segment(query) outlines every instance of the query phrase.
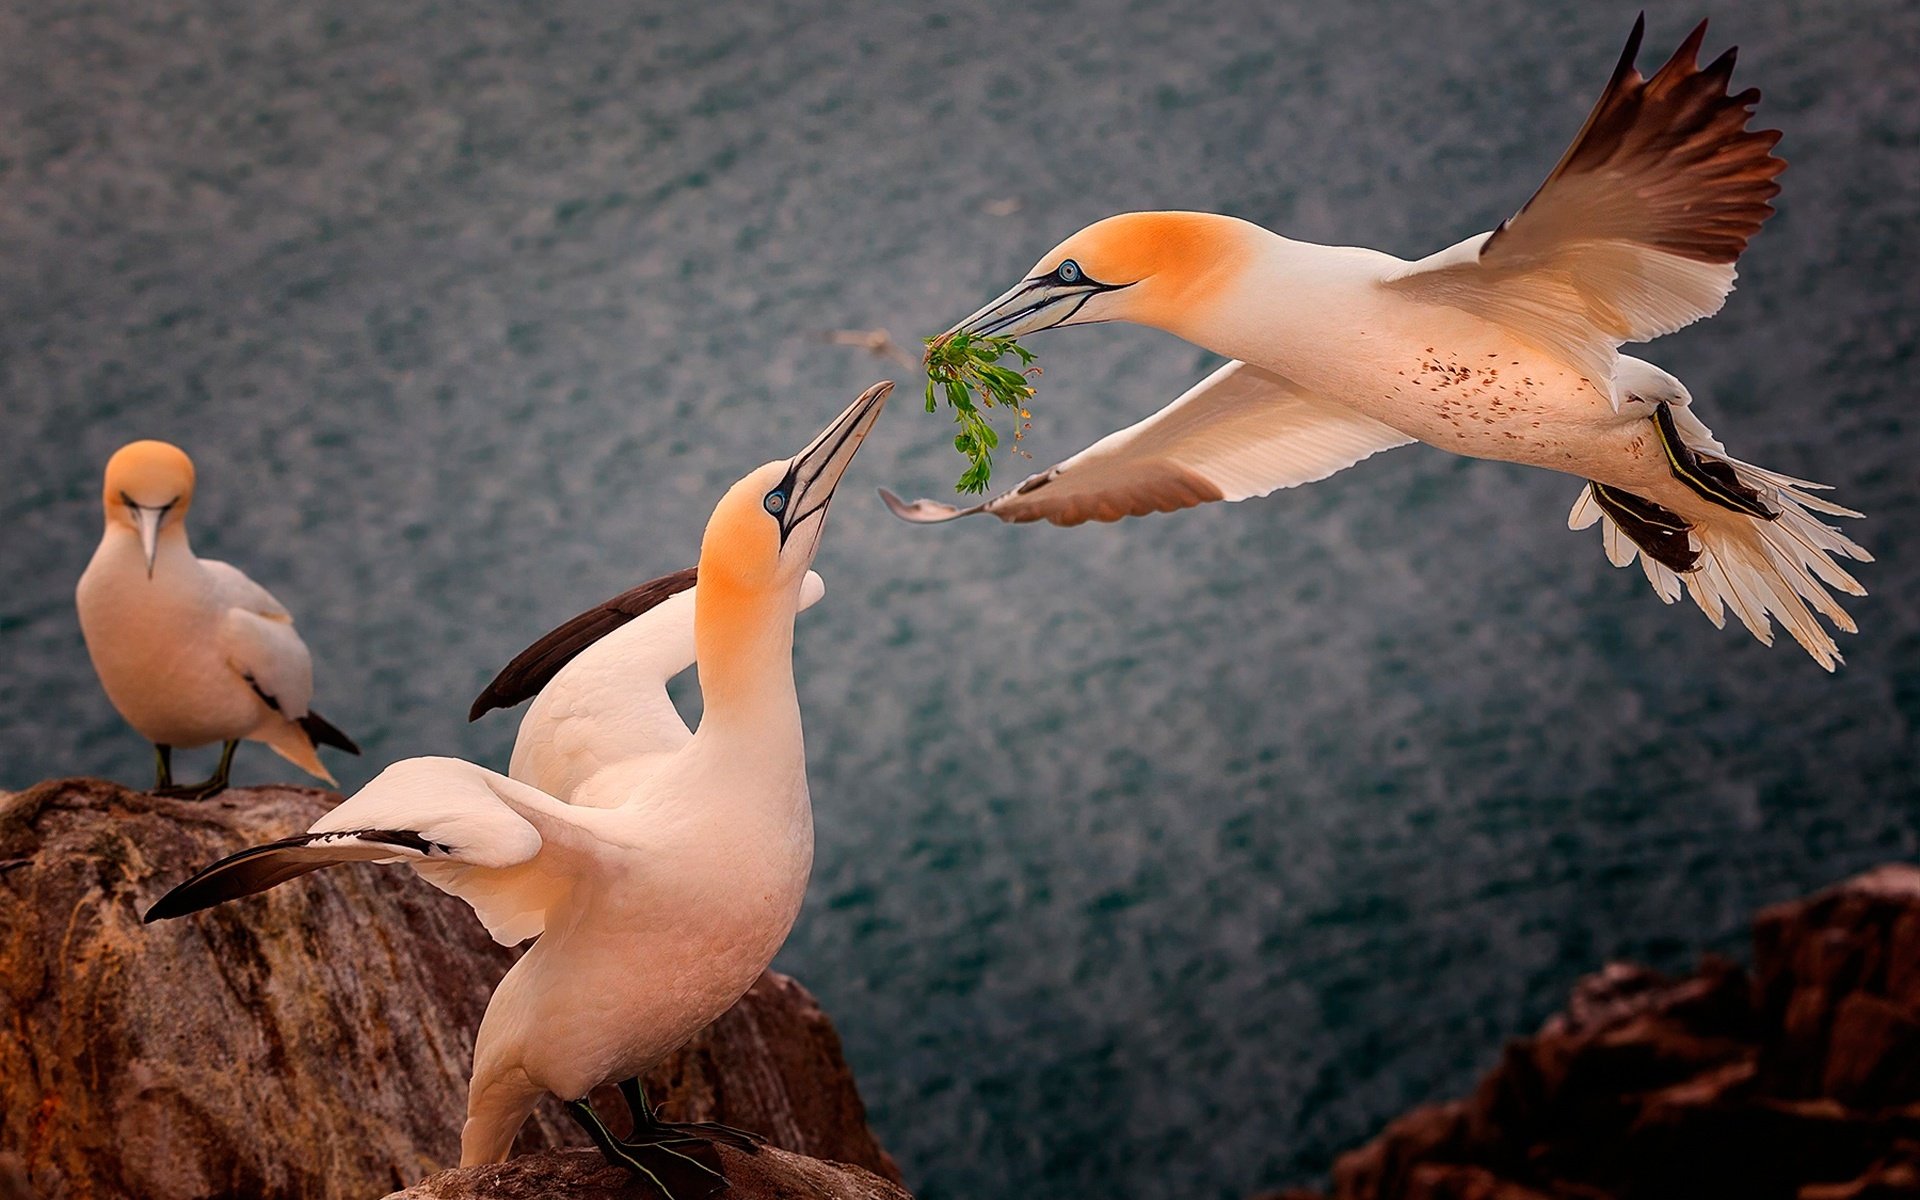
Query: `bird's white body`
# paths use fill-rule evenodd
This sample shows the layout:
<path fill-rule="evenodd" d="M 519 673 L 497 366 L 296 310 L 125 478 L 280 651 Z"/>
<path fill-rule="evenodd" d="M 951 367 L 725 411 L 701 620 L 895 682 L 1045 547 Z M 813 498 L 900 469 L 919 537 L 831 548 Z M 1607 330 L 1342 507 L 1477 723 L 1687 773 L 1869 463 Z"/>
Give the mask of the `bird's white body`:
<path fill-rule="evenodd" d="M 470 1110 L 472 1141 L 463 1156 L 485 1161 L 502 1149 L 489 1139 L 543 1092 L 575 1098 L 601 1083 L 638 1076 L 668 1055 L 736 1001 L 766 969 L 797 918 L 813 860 L 813 825 L 797 718 L 788 731 L 759 730 L 736 744 L 721 736 L 652 764 L 644 759 L 603 769 L 576 799 L 579 804 L 609 811 L 601 835 L 621 839 L 623 868 L 576 880 L 567 904 L 547 911 L 545 931 L 499 985 L 477 1038 Z"/>
<path fill-rule="evenodd" d="M 1225 287 L 1196 305 L 1190 316 L 1206 348 L 1281 375 L 1303 392 L 1336 402 L 1416 440 L 1465 456 L 1524 463 L 1613 484 L 1683 508 L 1699 500 L 1669 472 L 1645 421 L 1652 406 L 1642 397 L 1620 403 L 1578 371 L 1507 328 L 1465 310 L 1435 306 L 1391 286 L 1415 264 L 1379 251 L 1298 242 L 1251 226 L 1243 270 Z M 1649 384 L 1665 374 L 1650 365 L 1627 359 Z"/>
<path fill-rule="evenodd" d="M 77 587 L 75 602 L 88 651 L 109 699 L 130 725 L 155 744 L 184 749 L 237 739 L 259 740 L 304 770 L 332 782 L 297 720 L 307 714 L 312 692 L 312 661 L 287 609 L 263 588 L 227 563 L 196 558 L 182 521 L 160 528 L 150 576 L 140 534 L 131 526 L 111 521 Z"/>

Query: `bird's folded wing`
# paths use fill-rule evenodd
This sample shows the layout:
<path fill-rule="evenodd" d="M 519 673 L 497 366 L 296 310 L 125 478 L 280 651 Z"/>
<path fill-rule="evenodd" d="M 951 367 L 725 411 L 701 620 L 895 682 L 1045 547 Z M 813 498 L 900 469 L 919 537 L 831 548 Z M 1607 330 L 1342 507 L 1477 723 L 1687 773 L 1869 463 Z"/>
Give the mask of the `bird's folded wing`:
<path fill-rule="evenodd" d="M 213 580 L 217 598 L 224 607 L 238 608 L 272 620 L 291 624 L 293 619 L 289 611 L 269 592 L 237 568 L 222 561 L 202 559 L 199 564 Z"/>
<path fill-rule="evenodd" d="M 1175 510 L 1210 501 L 1239 500 L 1322 479 L 1374 454 L 1415 440 L 1386 425 L 1306 392 L 1276 374 L 1238 361 L 1226 364 L 1154 416 L 1111 435 L 988 502 L 965 510 L 924 500 L 908 505 L 883 492 L 890 508 L 905 520 L 928 523 L 984 511 L 1012 523 L 1041 520 L 1067 526 Z"/>
<path fill-rule="evenodd" d="M 321 868 L 349 861 L 406 862 L 436 886 L 466 900 L 496 939 L 509 945 L 542 932 L 547 911 L 566 900 L 573 880 L 591 871 L 607 845 L 594 833 L 593 824 L 611 819 L 605 813 L 571 808 L 532 787 L 464 761 L 444 758 L 413 758 L 392 765 L 299 836 L 248 849 L 211 865 L 171 891 L 148 912 L 147 920 L 175 917 L 266 889 Z"/>
<path fill-rule="evenodd" d="M 515 660 L 559 661 L 535 686 L 536 698 L 521 721 L 508 773 L 557 797 L 568 800 L 581 782 L 609 763 L 680 747 L 692 736 L 667 691 L 668 682 L 695 662 L 694 608 L 697 594 L 692 568 L 639 587 L 565 624 Z M 474 706 L 499 700 L 516 704 L 533 677 L 530 673 L 508 687 L 500 685 L 515 669 L 509 666 Z M 809 571 L 802 585 L 800 608 L 808 608 L 825 593 L 820 576 Z"/>
<path fill-rule="evenodd" d="M 220 631 L 228 665 L 244 678 L 269 705 L 292 721 L 307 715 L 313 689 L 311 656 L 308 649 L 290 622 L 236 607 L 227 609 Z"/>
<path fill-rule="evenodd" d="M 1771 154 L 1779 131 L 1747 129 L 1760 95 L 1757 89 L 1728 94 L 1736 53 L 1731 49 L 1703 69 L 1697 61 L 1706 26 L 1703 21 L 1650 80 L 1634 66 L 1645 25 L 1638 20 L 1613 76 L 1576 138 L 1535 195 L 1493 233 L 1477 235 L 1390 276 L 1386 285 L 1418 299 L 1462 308 L 1501 323 L 1605 387 L 1612 380 L 1612 351 L 1623 342 L 1649 340 L 1717 312 L 1734 284 L 1736 260 L 1769 214 L 1785 162 Z"/>

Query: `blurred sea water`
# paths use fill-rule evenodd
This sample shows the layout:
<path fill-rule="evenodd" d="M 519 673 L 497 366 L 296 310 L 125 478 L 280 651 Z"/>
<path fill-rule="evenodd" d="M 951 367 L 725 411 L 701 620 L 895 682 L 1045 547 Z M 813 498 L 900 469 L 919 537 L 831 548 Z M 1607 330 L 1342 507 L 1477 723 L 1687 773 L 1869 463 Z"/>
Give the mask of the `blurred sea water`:
<path fill-rule="evenodd" d="M 817 562 L 830 590 L 796 638 L 820 841 L 812 896 L 781 964 L 818 992 L 844 1035 L 880 1133 L 921 1196 L 1234 1196 L 1311 1178 L 1404 1106 L 1459 1093 L 1582 972 L 1620 956 L 1680 969 L 1702 948 L 1739 953 L 1750 910 L 1914 849 L 1920 630 L 1914 389 L 1920 226 L 1920 8 L 1889 0 L 1716 4 L 1708 51 L 1732 41 L 1794 168 L 1724 314 L 1653 347 L 1739 456 L 1838 486 L 1877 562 L 1838 676 L 1658 600 L 1563 523 L 1574 480 L 1410 447 L 1276 498 L 1081 530 L 898 524 L 868 489 L 940 495 L 959 469 L 943 427 L 904 389 L 852 471 Z M 537 634 L 594 601 L 693 561 L 712 500 L 751 465 L 789 454 L 869 381 L 912 374 L 821 335 L 883 326 L 905 345 L 970 311 L 1080 224 L 1131 207 L 1232 211 L 1297 237 L 1421 255 L 1499 221 L 1542 179 L 1607 76 L 1636 6 L 1483 0 L 1453 3 L 664 4 L 15 0 L 0 22 L 0 786 L 79 772 L 146 780 L 147 748 L 115 718 L 89 673 L 70 593 L 98 535 L 98 470 L 121 441 L 166 436 L 197 456 L 196 549 L 238 563 L 290 603 L 317 658 L 317 704 L 369 751 L 337 767 L 350 787 L 396 757 L 446 752 L 505 767 L 513 719 L 461 720 L 490 673 Z M 1211 366 L 1209 355 L 1152 331 L 1110 326 L 1034 339 L 1046 369 L 1029 446 L 1039 467 L 1164 404 Z M 1655 4 L 1644 65 L 1654 66 L 1703 10 Z M 241 753 L 242 781 L 291 776 L 255 747 Z"/>

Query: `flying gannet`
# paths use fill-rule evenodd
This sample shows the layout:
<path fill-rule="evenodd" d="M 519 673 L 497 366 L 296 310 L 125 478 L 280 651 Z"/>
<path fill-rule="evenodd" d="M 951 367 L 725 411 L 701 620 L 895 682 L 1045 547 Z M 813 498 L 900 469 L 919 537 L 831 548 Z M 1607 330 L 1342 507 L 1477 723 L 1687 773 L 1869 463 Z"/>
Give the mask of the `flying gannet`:
<path fill-rule="evenodd" d="M 575 781 L 570 803 L 538 787 L 460 760 L 422 757 L 394 764 L 302 835 L 240 852 L 204 869 L 155 903 L 146 920 L 176 917 L 347 861 L 405 862 L 435 885 L 467 901 L 498 942 L 537 941 L 498 984 L 478 1032 L 462 1144 L 462 1165 L 501 1161 L 541 1095 L 558 1096 L 608 1159 L 672 1192 L 722 1187 L 710 1140 L 751 1147 L 750 1136 L 718 1125 L 663 1123 L 648 1105 L 637 1078 L 731 1006 L 768 966 L 797 917 L 813 859 L 813 828 L 792 655 L 794 621 L 835 487 L 884 405 L 891 383 L 865 392 L 795 458 L 759 467 L 727 491 L 708 522 L 699 560 L 693 630 L 704 709 L 697 731 L 688 733 L 666 697 L 666 680 L 685 665 L 670 653 L 647 664 L 636 654 L 625 686 L 648 703 L 628 719 L 629 750 Z M 632 1109 L 635 1131 L 623 1140 L 606 1130 L 585 1100 L 592 1088 L 618 1082 Z"/>
<path fill-rule="evenodd" d="M 228 563 L 197 558 L 190 549 L 185 520 L 194 495 L 195 471 L 189 456 L 170 443 L 143 439 L 120 448 L 107 463 L 103 492 L 105 530 L 75 595 L 82 632 L 96 672 L 111 702 L 127 722 L 156 746 L 157 794 L 205 799 L 226 788 L 236 747 L 241 740 L 256 740 L 329 785 L 335 781 L 316 755 L 317 744 L 360 753 L 354 742 L 308 706 L 313 691 L 311 657 L 286 608 L 267 591 Z M 215 774 L 201 785 L 175 786 L 171 774 L 171 751 L 223 742 Z"/>
<path fill-rule="evenodd" d="M 1866 594 L 1834 556 L 1871 561 L 1864 549 L 1813 515 L 1861 515 L 1808 493 L 1824 487 L 1735 461 L 1692 410 L 1689 390 L 1660 367 L 1616 352 L 1621 343 L 1651 340 L 1717 312 L 1734 284 L 1736 259 L 1769 214 L 1784 162 L 1772 154 L 1779 132 L 1747 129 L 1759 91 L 1728 92 L 1735 51 L 1699 67 L 1704 21 L 1650 80 L 1634 68 L 1645 24 L 1642 17 L 1588 121 L 1535 195 L 1497 228 L 1413 263 L 1372 249 L 1302 244 L 1230 216 L 1185 212 L 1126 213 L 1090 225 L 1049 252 L 1020 283 L 954 327 L 977 334 L 1018 335 L 1071 325 L 1123 320 L 1160 328 L 1232 360 L 1152 417 L 1114 433 L 988 502 L 965 509 L 882 494 L 897 516 L 926 523 L 984 511 L 1008 521 L 1072 525 L 1247 498 L 1322 479 L 1379 452 L 1418 440 L 1455 453 L 1548 467 L 1586 480 L 1568 520 L 1574 530 L 1602 523 L 1606 555 L 1618 567 L 1639 558 L 1655 592 L 1671 604 L 1684 586 L 1717 627 L 1730 607 L 1760 642 L 1772 644 L 1770 613 L 1830 672 L 1842 657 L 1809 606 L 1849 633 L 1856 627 L 1828 590 Z"/>

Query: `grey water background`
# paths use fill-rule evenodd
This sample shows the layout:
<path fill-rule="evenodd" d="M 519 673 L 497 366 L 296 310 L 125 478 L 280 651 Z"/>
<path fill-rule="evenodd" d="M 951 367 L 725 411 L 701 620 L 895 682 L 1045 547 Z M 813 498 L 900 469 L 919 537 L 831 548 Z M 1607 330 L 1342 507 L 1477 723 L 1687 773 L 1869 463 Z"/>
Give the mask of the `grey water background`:
<path fill-rule="evenodd" d="M 1458 1094 L 1583 973 L 1616 956 L 1684 969 L 1702 949 L 1740 953 L 1750 910 L 1914 850 L 1920 631 L 1914 385 L 1920 183 L 1920 8 L 1841 2 L 1714 5 L 1710 52 L 1732 40 L 1794 167 L 1724 314 L 1655 346 L 1738 455 L 1836 485 L 1877 554 L 1839 675 L 1658 600 L 1563 523 L 1574 480 L 1410 447 L 1273 499 L 1081 530 L 897 524 L 869 489 L 940 495 L 958 470 L 943 429 L 904 388 L 852 472 L 818 560 L 830 590 L 796 640 L 820 838 L 812 896 L 781 964 L 818 992 L 843 1034 L 880 1134 L 922 1196 L 1233 1196 L 1313 1177 L 1404 1106 Z M 527 640 L 593 601 L 692 561 L 711 501 L 749 466 L 790 453 L 867 382 L 912 373 L 819 338 L 824 329 L 885 327 L 906 344 L 971 310 L 1083 222 L 1132 207 L 1230 210 L 1299 237 L 1422 254 L 1499 221 L 1542 179 L 1604 81 L 1634 15 L 1632 4 L 1141 3 L 696 5 L 8 1 L 0 31 L 0 785 L 84 772 L 143 782 L 149 759 L 92 681 L 69 598 L 98 533 L 98 470 L 121 441 L 161 435 L 197 456 L 196 549 L 238 563 L 290 603 L 319 663 L 317 705 L 368 749 L 337 767 L 350 787 L 396 757 L 449 752 L 504 767 L 514 720 L 462 721 L 468 699 Z M 1046 371 L 1030 445 L 1040 466 L 1163 404 L 1211 366 L 1207 354 L 1152 331 L 1109 326 L 1036 338 Z M 1643 62 L 1657 64 L 1701 12 L 1658 4 Z M 250 747 L 243 781 L 294 777 Z"/>

